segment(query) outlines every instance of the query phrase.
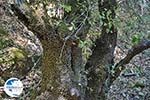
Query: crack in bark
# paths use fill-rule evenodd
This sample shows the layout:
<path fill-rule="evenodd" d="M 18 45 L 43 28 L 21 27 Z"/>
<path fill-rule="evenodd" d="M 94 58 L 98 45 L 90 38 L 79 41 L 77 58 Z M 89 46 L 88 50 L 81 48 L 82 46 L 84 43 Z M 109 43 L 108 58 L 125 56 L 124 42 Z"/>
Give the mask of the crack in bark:
<path fill-rule="evenodd" d="M 21 22 L 23 22 L 25 26 L 28 26 L 30 22 L 29 23 L 29 19 L 24 15 L 26 14 L 22 14 L 24 13 L 14 4 L 11 4 L 11 8 L 14 13 L 18 18 Z"/>

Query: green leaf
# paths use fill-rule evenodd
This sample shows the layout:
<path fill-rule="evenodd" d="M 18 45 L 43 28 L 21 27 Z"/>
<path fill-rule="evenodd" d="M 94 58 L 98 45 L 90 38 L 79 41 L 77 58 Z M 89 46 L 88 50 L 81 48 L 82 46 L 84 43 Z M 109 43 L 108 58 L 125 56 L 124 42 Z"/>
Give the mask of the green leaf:
<path fill-rule="evenodd" d="M 61 5 L 64 9 L 66 12 L 70 12 L 72 9 L 70 5 Z"/>
<path fill-rule="evenodd" d="M 65 22 L 61 22 L 58 27 L 58 31 L 62 33 L 67 33 L 69 31 L 68 26 Z"/>
<path fill-rule="evenodd" d="M 139 35 L 134 35 L 132 38 L 132 43 L 134 44 L 138 44 L 140 41 L 141 40 Z"/>

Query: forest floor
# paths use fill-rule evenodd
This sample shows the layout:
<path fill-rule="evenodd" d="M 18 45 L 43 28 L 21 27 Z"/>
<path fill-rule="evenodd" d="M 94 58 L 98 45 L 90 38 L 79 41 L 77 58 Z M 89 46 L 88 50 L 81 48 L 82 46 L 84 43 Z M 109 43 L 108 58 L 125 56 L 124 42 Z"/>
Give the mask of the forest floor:
<path fill-rule="evenodd" d="M 107 100 L 150 100 L 150 51 L 148 51 L 149 49 L 148 50 L 141 53 L 136 56 L 131 60 L 129 64 L 126 65 L 126 68 L 121 74 L 113 83 L 109 90 Z M 127 50 L 124 52 L 119 48 L 117 48 L 116 53 L 116 62 L 118 61 L 125 56 L 125 54 Z M 122 45 L 120 42 L 119 45 Z"/>

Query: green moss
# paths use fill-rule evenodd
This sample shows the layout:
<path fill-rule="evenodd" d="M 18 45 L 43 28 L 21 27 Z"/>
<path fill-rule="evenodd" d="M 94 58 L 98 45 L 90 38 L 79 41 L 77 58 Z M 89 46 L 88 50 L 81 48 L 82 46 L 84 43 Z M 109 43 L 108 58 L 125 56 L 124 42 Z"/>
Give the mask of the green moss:
<path fill-rule="evenodd" d="M 11 51 L 13 54 L 16 60 L 21 60 L 25 58 L 25 52 L 22 50 L 17 48 L 13 48 Z"/>
<path fill-rule="evenodd" d="M 0 50 L 12 45 L 13 45 L 13 42 L 10 40 L 6 39 L 6 37 L 4 37 L 0 39 Z"/>
<path fill-rule="evenodd" d="M 54 43 L 45 41 L 41 42 L 43 43 L 43 46 L 46 51 L 45 50 L 43 60 L 42 71 L 43 75 L 42 84 L 42 91 L 44 91 L 49 88 L 54 87 L 52 88 L 57 88 L 58 84 L 57 82 L 59 77 L 58 78 L 59 74 L 57 67 L 57 61 L 58 63 L 57 59 L 59 58 L 59 51 L 60 43 Z"/>
<path fill-rule="evenodd" d="M 57 64 L 60 52 L 62 45 L 59 40 L 55 39 L 53 39 L 53 41 L 42 40 L 42 42 L 41 40 L 44 49 L 44 53 L 42 61 L 42 75 L 41 90 L 38 92 L 42 93 L 46 91 L 47 90 L 49 91 L 50 90 L 54 98 L 56 95 L 56 97 L 60 95 L 60 92 L 58 88 L 60 84 L 59 82 L 60 82 L 59 78 L 60 74 L 59 76 L 58 64 Z M 32 91 L 32 97 L 31 95 L 32 100 L 34 100 L 37 94 L 35 91 Z"/>
<path fill-rule="evenodd" d="M 1 27 L 0 28 L 0 36 L 8 35 L 8 32 L 4 29 Z"/>
<path fill-rule="evenodd" d="M 35 100 L 37 93 L 35 89 L 33 90 L 31 90 L 30 94 L 31 92 L 31 98 L 29 99 L 34 100 Z"/>
<path fill-rule="evenodd" d="M 0 26 L 0 50 L 12 45 L 13 43 L 9 38 L 8 40 L 8 36 L 7 38 L 8 34 L 7 30 L 6 30 Z"/>

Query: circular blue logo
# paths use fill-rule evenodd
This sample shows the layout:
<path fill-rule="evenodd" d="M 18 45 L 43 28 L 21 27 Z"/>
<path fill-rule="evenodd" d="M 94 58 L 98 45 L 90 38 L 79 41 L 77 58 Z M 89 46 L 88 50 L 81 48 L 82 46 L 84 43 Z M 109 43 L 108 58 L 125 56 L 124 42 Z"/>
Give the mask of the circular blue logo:
<path fill-rule="evenodd" d="M 11 97 L 19 97 L 23 90 L 23 85 L 21 81 L 19 79 L 15 78 L 11 78 L 7 80 L 4 85 L 4 89 L 5 93 Z"/>

